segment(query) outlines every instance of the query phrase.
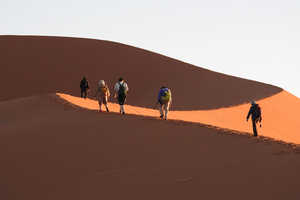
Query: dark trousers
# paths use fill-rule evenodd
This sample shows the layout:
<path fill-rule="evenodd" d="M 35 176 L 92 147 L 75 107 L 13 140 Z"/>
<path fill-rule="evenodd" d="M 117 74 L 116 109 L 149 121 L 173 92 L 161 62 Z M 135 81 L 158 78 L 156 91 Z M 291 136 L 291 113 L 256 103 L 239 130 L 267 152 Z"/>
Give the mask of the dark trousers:
<path fill-rule="evenodd" d="M 255 137 L 258 135 L 257 132 L 256 122 L 257 120 L 252 118 L 253 132 Z"/>
<path fill-rule="evenodd" d="M 119 105 L 124 105 L 126 100 L 126 95 L 124 94 L 119 94 L 118 97 L 118 101 Z"/>
<path fill-rule="evenodd" d="M 82 98 L 86 98 L 87 96 L 87 90 L 85 89 L 81 89 L 81 96 Z"/>

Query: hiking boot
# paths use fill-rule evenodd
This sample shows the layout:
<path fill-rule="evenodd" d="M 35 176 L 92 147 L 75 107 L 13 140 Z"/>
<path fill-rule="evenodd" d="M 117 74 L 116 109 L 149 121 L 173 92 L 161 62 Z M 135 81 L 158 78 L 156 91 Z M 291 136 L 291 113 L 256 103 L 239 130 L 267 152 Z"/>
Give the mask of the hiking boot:
<path fill-rule="evenodd" d="M 163 119 L 164 115 L 160 115 L 160 118 Z"/>

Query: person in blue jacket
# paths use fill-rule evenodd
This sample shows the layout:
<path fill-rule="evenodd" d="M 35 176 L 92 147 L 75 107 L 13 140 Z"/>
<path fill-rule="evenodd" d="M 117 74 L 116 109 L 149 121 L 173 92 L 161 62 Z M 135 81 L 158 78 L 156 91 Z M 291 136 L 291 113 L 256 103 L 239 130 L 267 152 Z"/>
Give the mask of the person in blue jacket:
<path fill-rule="evenodd" d="M 172 100 L 171 90 L 168 88 L 164 86 L 162 86 L 159 91 L 157 101 L 158 99 L 157 104 L 159 105 L 160 117 L 162 119 L 168 120 L 167 119 L 167 118 L 170 107 Z"/>

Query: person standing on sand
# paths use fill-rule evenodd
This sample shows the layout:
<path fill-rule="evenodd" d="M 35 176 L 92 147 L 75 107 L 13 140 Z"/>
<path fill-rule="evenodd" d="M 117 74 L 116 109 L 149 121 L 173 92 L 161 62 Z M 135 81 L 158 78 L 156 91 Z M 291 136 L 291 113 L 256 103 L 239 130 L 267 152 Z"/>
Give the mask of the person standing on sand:
<path fill-rule="evenodd" d="M 89 85 L 87 80 L 86 77 L 82 77 L 84 78 L 80 81 L 81 96 L 82 98 L 86 98 L 87 96 L 87 90 L 89 89 Z"/>
<path fill-rule="evenodd" d="M 115 85 L 114 87 L 115 93 L 114 97 L 117 98 L 118 102 L 120 106 L 120 112 L 121 114 L 125 114 L 124 105 L 126 100 L 127 94 L 129 90 L 127 83 L 125 82 L 123 78 L 119 78 L 119 80 Z"/>
<path fill-rule="evenodd" d="M 248 120 L 251 114 L 253 128 L 253 132 L 255 137 L 258 135 L 257 132 L 256 123 L 259 122 L 260 122 L 260 128 L 261 126 L 262 117 L 261 114 L 261 109 L 259 105 L 254 102 L 256 101 L 252 101 L 251 104 L 250 110 L 249 110 L 246 121 L 248 121 Z"/>
<path fill-rule="evenodd" d="M 167 117 L 172 100 L 171 94 L 171 90 L 168 88 L 164 86 L 162 86 L 159 91 L 158 96 L 158 101 L 156 105 L 159 104 L 160 118 L 163 119 L 167 120 Z"/>
<path fill-rule="evenodd" d="M 107 106 L 109 95 L 110 97 L 110 93 L 109 89 L 104 80 L 100 80 L 98 83 L 98 87 L 97 88 L 95 97 L 98 99 L 99 107 L 99 112 L 102 112 L 102 105 L 103 103 L 105 107 L 107 112 L 109 112 L 108 106 Z"/>

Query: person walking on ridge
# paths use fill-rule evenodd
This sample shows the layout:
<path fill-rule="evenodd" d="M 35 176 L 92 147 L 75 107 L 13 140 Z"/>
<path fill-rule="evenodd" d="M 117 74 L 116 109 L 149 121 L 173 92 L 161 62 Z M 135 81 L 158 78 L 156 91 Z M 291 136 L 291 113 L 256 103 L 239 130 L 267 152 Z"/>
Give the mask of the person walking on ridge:
<path fill-rule="evenodd" d="M 115 85 L 114 87 L 115 93 L 114 97 L 117 98 L 118 102 L 120 106 L 120 112 L 121 114 L 125 114 L 124 106 L 129 88 L 127 84 L 124 80 L 123 78 L 119 78 L 119 80 Z"/>
<path fill-rule="evenodd" d="M 167 117 L 172 100 L 171 94 L 171 90 L 168 88 L 164 86 L 162 86 L 159 91 L 158 96 L 158 101 L 156 105 L 159 104 L 160 118 L 163 119 L 167 120 Z"/>
<path fill-rule="evenodd" d="M 258 134 L 257 135 L 257 130 L 256 126 L 257 122 L 260 122 L 260 128 L 261 126 L 262 117 L 261 113 L 261 109 L 259 105 L 254 102 L 256 101 L 252 101 L 251 104 L 251 106 L 247 116 L 247 120 L 246 118 L 247 122 L 250 116 L 251 115 L 253 130 L 253 131 L 255 138 Z"/>
<path fill-rule="evenodd" d="M 110 92 L 108 87 L 104 80 L 100 80 L 98 83 L 98 86 L 96 91 L 96 95 L 95 95 L 98 101 L 99 105 L 99 112 L 102 112 L 102 105 L 103 103 L 105 107 L 107 112 L 109 112 L 108 106 L 107 106 L 109 95 L 110 97 Z"/>
<path fill-rule="evenodd" d="M 87 80 L 86 77 L 82 77 L 84 78 L 80 81 L 81 96 L 82 98 L 86 98 L 87 96 L 87 90 L 89 89 L 89 85 Z"/>

